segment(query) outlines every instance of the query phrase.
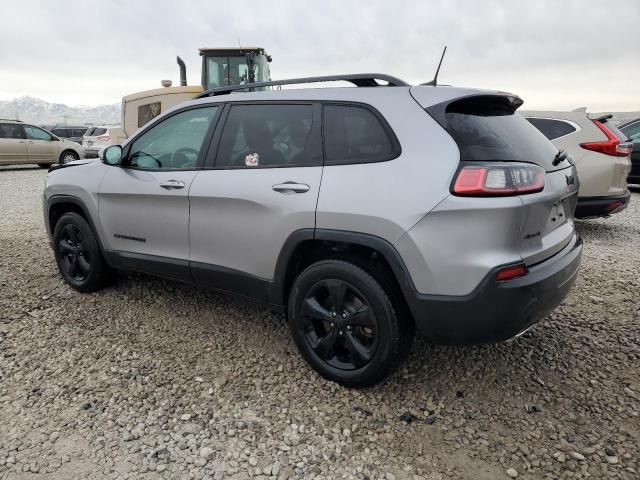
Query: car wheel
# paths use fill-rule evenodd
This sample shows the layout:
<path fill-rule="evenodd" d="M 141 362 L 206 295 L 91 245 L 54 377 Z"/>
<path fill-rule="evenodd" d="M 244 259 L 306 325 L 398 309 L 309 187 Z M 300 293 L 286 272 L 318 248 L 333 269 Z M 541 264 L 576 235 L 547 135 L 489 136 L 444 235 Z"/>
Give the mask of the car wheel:
<path fill-rule="evenodd" d="M 295 342 L 304 359 L 319 373 L 326 378 L 348 387 L 363 387 L 373 385 L 391 374 L 407 356 L 413 339 L 413 332 L 408 319 L 398 316 L 396 312 L 404 309 L 395 309 L 390 298 L 390 292 L 385 291 L 379 282 L 366 271 L 358 266 L 347 261 L 330 259 L 315 263 L 302 272 L 294 282 L 288 304 L 288 319 Z"/>
<path fill-rule="evenodd" d="M 94 233 L 85 219 L 77 213 L 70 212 L 63 215 L 58 221 L 55 226 L 53 237 L 55 257 L 60 272 L 66 282 L 78 291 L 85 292 L 92 292 L 101 289 L 106 283 L 108 275 L 108 268 L 103 258 Z"/>
<path fill-rule="evenodd" d="M 66 150 L 60 155 L 59 162 L 61 164 L 65 164 L 79 159 L 79 158 L 78 154 L 71 150 Z"/>

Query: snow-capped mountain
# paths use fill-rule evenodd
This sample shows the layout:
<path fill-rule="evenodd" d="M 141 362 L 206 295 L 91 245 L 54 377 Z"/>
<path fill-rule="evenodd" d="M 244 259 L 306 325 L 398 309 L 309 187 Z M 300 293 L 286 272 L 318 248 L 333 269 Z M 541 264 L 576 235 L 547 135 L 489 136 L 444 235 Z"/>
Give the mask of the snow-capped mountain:
<path fill-rule="evenodd" d="M 36 124 L 76 124 L 80 125 L 91 124 L 97 125 L 110 124 L 121 124 L 121 103 L 91 107 L 70 107 L 64 104 L 50 103 L 35 97 L 23 96 L 15 99 L 0 102 L 0 118 L 11 119 L 17 119 Z"/>

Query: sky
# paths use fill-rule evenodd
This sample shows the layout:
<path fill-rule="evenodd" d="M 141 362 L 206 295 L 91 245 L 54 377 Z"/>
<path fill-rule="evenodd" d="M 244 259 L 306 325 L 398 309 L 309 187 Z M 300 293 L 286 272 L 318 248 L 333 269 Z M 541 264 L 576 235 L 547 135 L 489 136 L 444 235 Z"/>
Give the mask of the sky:
<path fill-rule="evenodd" d="M 272 55 L 271 73 L 273 79 L 346 73 L 373 72 L 388 73 L 415 84 L 431 80 L 444 44 L 449 46 L 438 81 L 445 84 L 509 91 L 523 97 L 526 109 L 572 109 L 585 106 L 591 111 L 640 111 L 640 0 L 618 0 L 606 3 L 601 0 L 444 0 L 385 1 L 333 0 L 188 1 L 159 0 L 47 1 L 24 0 L 2 3 L 0 21 L 0 101 L 26 95 L 72 106 L 118 103 L 123 95 L 160 86 L 160 79 L 170 79 L 178 85 L 177 54 L 186 61 L 189 84 L 200 83 L 199 47 L 261 46 Z"/>

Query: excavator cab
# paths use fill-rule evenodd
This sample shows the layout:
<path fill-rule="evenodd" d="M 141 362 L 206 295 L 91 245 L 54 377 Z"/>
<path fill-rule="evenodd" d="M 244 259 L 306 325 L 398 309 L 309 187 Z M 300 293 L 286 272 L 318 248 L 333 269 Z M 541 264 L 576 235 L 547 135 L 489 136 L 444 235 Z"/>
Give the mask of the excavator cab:
<path fill-rule="evenodd" d="M 202 88 L 206 90 L 226 86 L 270 81 L 269 65 L 271 58 L 263 48 L 252 47 L 250 48 L 203 48 L 199 49 L 202 60 Z"/>

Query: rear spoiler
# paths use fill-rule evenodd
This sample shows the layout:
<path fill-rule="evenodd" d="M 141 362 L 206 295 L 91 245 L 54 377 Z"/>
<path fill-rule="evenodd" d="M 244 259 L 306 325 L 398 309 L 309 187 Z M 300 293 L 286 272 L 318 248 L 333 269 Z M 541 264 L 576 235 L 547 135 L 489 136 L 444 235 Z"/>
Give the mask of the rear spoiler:
<path fill-rule="evenodd" d="M 589 116 L 590 119 L 594 121 L 598 121 L 602 123 L 605 123 L 612 118 L 613 118 L 613 115 L 611 114 L 607 114 L 597 117 L 593 117 Z"/>

